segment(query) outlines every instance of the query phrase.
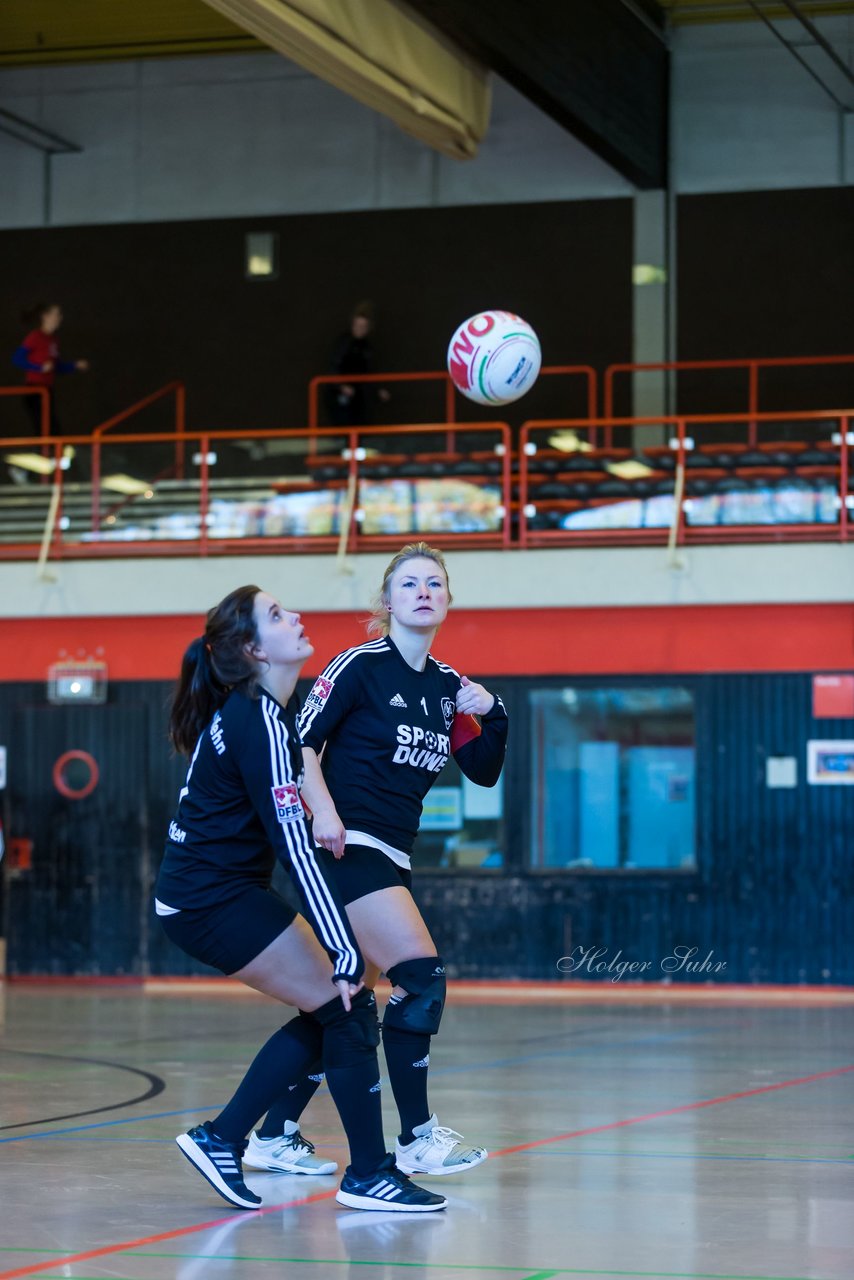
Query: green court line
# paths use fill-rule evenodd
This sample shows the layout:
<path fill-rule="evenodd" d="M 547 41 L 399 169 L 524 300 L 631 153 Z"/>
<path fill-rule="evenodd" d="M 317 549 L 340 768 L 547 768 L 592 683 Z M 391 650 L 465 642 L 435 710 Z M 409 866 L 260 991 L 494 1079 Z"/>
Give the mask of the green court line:
<path fill-rule="evenodd" d="M 281 1257 L 216 1254 L 139 1251 L 127 1250 L 124 1256 L 179 1259 L 187 1260 L 204 1259 L 215 1261 L 268 1262 L 333 1266 L 365 1266 L 407 1268 L 419 1267 L 425 1270 L 444 1271 L 450 1270 L 479 1272 L 528 1273 L 518 1280 L 532 1280 L 541 1276 L 585 1276 L 624 1277 L 628 1280 L 821 1280 L 821 1277 L 747 1275 L 728 1273 L 713 1273 L 618 1270 L 586 1268 L 561 1268 L 530 1272 L 530 1266 L 491 1264 L 430 1263 L 419 1261 L 407 1261 Z M 83 1280 L 79 1276 L 72 1280 Z"/>
<path fill-rule="evenodd" d="M 593 1276 L 625 1278 L 625 1280 L 821 1280 L 821 1277 L 744 1275 L 731 1273 L 713 1273 L 618 1270 L 587 1268 L 561 1268 L 530 1271 L 530 1265 L 436 1263 L 381 1260 L 302 1258 L 298 1257 L 264 1256 L 168 1252 L 141 1250 L 125 1250 L 116 1255 L 128 1257 L 191 1260 L 205 1259 L 216 1262 L 281 1263 L 339 1266 L 365 1266 L 407 1268 L 419 1267 L 436 1271 L 458 1271 L 515 1273 L 519 1280 L 547 1280 L 560 1276 Z M 0 1252 L 33 1253 L 45 1254 L 58 1253 L 65 1254 L 67 1249 L 0 1246 Z M 67 1275 L 44 1273 L 44 1280 L 68 1280 Z M 103 1276 L 93 1277 L 74 1275 L 71 1280 L 103 1280 Z"/>

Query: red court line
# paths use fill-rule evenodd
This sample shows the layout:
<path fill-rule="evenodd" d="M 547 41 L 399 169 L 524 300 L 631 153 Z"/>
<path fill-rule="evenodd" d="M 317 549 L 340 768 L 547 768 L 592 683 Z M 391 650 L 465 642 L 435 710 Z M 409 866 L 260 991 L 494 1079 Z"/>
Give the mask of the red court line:
<path fill-rule="evenodd" d="M 28 1276 L 41 1271 L 57 1269 L 90 1260 L 95 1258 L 165 1241 L 234 1222 L 236 1212 L 225 1217 L 133 1240 L 105 1246 L 73 1255 L 33 1264 L 0 1273 L 0 1280 L 12 1280 L 16 1277 Z M 268 1214 L 330 1198 L 336 1191 L 330 1190 L 257 1210 L 251 1211 L 251 1217 L 256 1218 Z"/>
<path fill-rule="evenodd" d="M 505 1148 L 491 1154 L 491 1158 L 527 1150 L 560 1141 L 595 1134 L 681 1113 L 742 1099 L 837 1076 L 854 1071 L 854 1063 L 846 1066 L 800 1078 L 759 1087 L 652 1113 L 570 1132 Z"/>
<path fill-rule="evenodd" d="M 596 1134 L 652 1120 L 831 1078 L 854 1071 L 854 1063 L 827 1071 L 696 1102 L 640 1116 L 569 1132 L 502 1149 L 491 1154 L 492 1159 L 569 1139 Z M 72 1265 L 105 1255 L 125 1252 L 148 1245 L 210 1229 L 233 1221 L 233 1214 L 226 1217 L 130 1241 L 126 1241 L 73 1255 L 33 1264 L 0 1273 L 0 1280 L 9 1280 Z M 251 1212 L 255 1217 L 331 1198 L 336 1193 L 331 1190 Z"/>

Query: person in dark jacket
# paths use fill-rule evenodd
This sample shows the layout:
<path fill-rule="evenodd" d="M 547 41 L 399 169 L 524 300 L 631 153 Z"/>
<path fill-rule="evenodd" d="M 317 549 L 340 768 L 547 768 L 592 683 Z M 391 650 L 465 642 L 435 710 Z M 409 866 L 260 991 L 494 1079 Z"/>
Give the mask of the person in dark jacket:
<path fill-rule="evenodd" d="M 320 1059 L 348 1138 L 351 1161 L 337 1195 L 338 1202 L 353 1208 L 427 1212 L 445 1208 L 446 1200 L 414 1186 L 384 1150 L 376 1051 L 379 1035 L 374 995 L 363 986 L 364 962 L 330 868 L 332 859 L 313 845 L 300 795 L 304 761 L 296 726 L 298 705 L 293 694 L 300 670 L 313 651 L 299 616 L 253 585 L 232 592 L 208 614 L 205 630 L 186 650 L 171 713 L 170 734 L 174 746 L 190 760 L 155 887 L 155 909 L 169 938 L 193 957 L 284 1003 L 296 1005 L 300 1011 L 262 1047 L 230 1102 L 217 1117 L 177 1137 L 179 1149 L 222 1197 L 237 1208 L 258 1209 L 262 1200 L 244 1184 L 241 1162 L 247 1133 L 281 1093 L 287 1081 L 315 1071 Z M 304 918 L 270 888 L 277 857 L 287 869 L 302 902 Z"/>
<path fill-rule="evenodd" d="M 56 376 L 87 371 L 90 365 L 84 358 L 71 361 L 61 360 L 56 334 L 63 320 L 62 310 L 57 302 L 41 303 L 21 314 L 24 323 L 33 326 L 12 356 L 13 363 L 24 372 L 26 386 L 43 387 L 48 391 L 50 402 L 50 435 L 59 434 L 60 427 L 55 408 L 54 391 Z M 41 434 L 42 397 L 38 395 L 22 396 L 25 408 L 31 420 L 35 434 Z"/>
<path fill-rule="evenodd" d="M 348 331 L 341 335 L 334 347 L 330 363 L 330 373 L 343 375 L 341 384 L 328 384 L 327 389 L 327 405 L 331 424 L 338 426 L 369 426 L 374 416 L 377 398 L 384 403 L 391 398 L 386 388 L 375 389 L 375 384 L 346 381 L 347 375 L 369 374 L 375 372 L 375 357 L 371 337 L 374 321 L 373 306 L 369 301 L 358 304 L 352 315 Z"/>

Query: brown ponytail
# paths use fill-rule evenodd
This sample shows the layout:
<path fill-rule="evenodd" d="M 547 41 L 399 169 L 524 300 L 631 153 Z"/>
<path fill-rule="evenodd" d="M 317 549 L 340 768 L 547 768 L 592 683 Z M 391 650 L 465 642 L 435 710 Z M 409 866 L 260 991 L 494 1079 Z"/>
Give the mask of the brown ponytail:
<path fill-rule="evenodd" d="M 180 675 L 171 706 L 168 736 L 178 752 L 187 756 L 192 755 L 200 734 L 217 710 L 222 706 L 233 689 L 243 687 L 253 695 L 259 671 L 256 664 L 245 648 L 259 642 L 254 611 L 254 601 L 260 590 L 256 585 L 248 585 L 234 590 L 207 614 L 205 633 L 191 642 L 184 655 Z"/>

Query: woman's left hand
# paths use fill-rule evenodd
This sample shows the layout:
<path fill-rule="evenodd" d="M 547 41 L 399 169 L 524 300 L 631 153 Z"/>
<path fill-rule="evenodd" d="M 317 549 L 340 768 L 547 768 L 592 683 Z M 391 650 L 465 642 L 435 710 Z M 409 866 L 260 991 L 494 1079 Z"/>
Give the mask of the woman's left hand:
<path fill-rule="evenodd" d="M 456 710 L 462 714 L 486 715 L 491 711 L 495 703 L 494 695 L 488 692 L 482 685 L 471 682 L 466 676 L 461 676 L 461 682 L 462 686 L 456 695 Z"/>
<path fill-rule="evenodd" d="M 364 986 L 364 980 L 360 980 L 357 984 L 351 982 L 346 979 L 336 980 L 335 985 L 338 990 L 344 1007 L 347 1012 L 351 1012 L 351 998 L 355 996 Z"/>

